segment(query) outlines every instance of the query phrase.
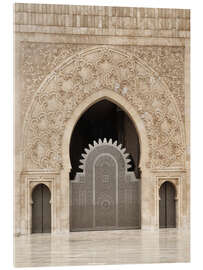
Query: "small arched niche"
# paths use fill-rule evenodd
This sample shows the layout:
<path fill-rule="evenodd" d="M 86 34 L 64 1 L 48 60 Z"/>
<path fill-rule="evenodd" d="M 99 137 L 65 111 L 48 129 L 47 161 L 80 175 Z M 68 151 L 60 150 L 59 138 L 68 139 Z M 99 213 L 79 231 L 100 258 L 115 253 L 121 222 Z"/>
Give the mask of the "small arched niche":
<path fill-rule="evenodd" d="M 176 226 L 176 189 L 173 183 L 169 182 L 170 181 L 165 181 L 161 186 L 159 192 L 160 199 L 159 202 L 159 227 L 162 228 L 175 228 Z"/>
<path fill-rule="evenodd" d="M 51 206 L 50 202 L 51 198 L 51 193 L 48 187 L 44 184 L 39 184 L 33 189 L 32 194 L 32 233 L 50 233 L 51 231 Z"/>
<path fill-rule="evenodd" d="M 97 141 L 106 138 L 107 140 L 112 139 L 113 141 L 117 140 L 119 144 L 126 148 L 126 152 L 130 154 L 131 162 L 131 168 L 130 170 L 134 171 L 137 178 L 140 178 L 140 171 L 139 167 L 140 157 L 140 146 L 138 134 L 136 129 L 132 121 L 129 117 L 126 112 L 122 110 L 119 106 L 110 101 L 105 99 L 99 101 L 93 105 L 83 113 L 76 124 L 72 133 L 70 147 L 70 156 L 71 164 L 72 168 L 70 174 L 70 179 L 73 180 L 77 172 L 81 172 L 79 168 L 81 155 L 84 151 L 85 148 L 88 148 L 88 144 L 92 144 L 94 140 Z"/>

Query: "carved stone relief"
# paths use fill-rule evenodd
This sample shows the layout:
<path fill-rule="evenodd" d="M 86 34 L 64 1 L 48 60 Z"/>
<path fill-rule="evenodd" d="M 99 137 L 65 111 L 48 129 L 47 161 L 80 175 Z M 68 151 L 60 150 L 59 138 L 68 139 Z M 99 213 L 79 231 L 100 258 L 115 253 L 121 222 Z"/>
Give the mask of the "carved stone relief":
<path fill-rule="evenodd" d="M 143 121 L 147 132 L 150 151 L 149 158 L 146 162 L 147 167 L 155 168 L 184 167 L 184 151 L 185 149 L 184 126 L 183 118 L 181 118 L 181 107 L 184 103 L 184 97 L 181 88 L 177 88 L 179 92 L 174 92 L 175 84 L 173 86 L 167 85 L 167 81 L 163 74 L 159 75 L 159 72 L 163 71 L 173 76 L 172 65 L 164 69 L 162 67 L 167 66 L 170 59 L 168 56 L 169 51 L 155 49 L 160 54 L 156 58 L 152 58 L 150 63 L 147 59 L 147 49 L 145 56 L 141 56 L 137 50 L 137 54 L 143 59 L 137 57 L 134 53 L 130 54 L 114 47 L 102 46 L 81 51 L 81 48 L 68 45 L 69 50 L 63 53 L 63 49 L 56 50 L 56 55 L 49 58 L 53 48 L 42 50 L 42 64 L 38 65 L 38 70 L 33 73 L 30 85 L 26 92 L 26 101 L 33 97 L 26 114 L 25 124 L 24 157 L 25 162 L 24 166 L 28 168 L 39 168 L 60 169 L 62 164 L 61 159 L 61 141 L 67 121 L 74 110 L 85 98 L 94 93 L 106 89 L 116 92 L 127 99 L 134 107 Z M 177 56 L 177 70 L 183 68 L 181 55 L 182 51 L 178 47 Z M 41 70 L 44 64 L 45 67 L 50 66 L 49 71 L 54 70 L 46 78 L 37 90 L 39 84 L 47 74 Z M 177 71 L 177 76 L 175 82 L 182 84 Z M 160 64 L 160 70 L 156 70 L 159 62 Z M 58 65 L 64 58 L 65 60 L 62 64 Z M 65 57 L 60 56 L 60 51 Z M 37 66 L 33 64 L 29 68 Z M 150 54 L 155 52 L 151 49 Z M 50 48 L 51 45 L 44 45 Z M 74 56 L 68 57 L 73 54 Z"/>
<path fill-rule="evenodd" d="M 21 71 L 21 75 L 23 79 L 23 85 L 24 97 L 22 101 L 22 114 L 24 115 L 27 109 L 34 94 L 37 90 L 47 75 L 57 67 L 61 63 L 66 59 L 71 56 L 75 53 L 85 48 L 85 47 L 81 45 L 59 44 L 43 43 L 33 42 L 21 42 L 21 56 L 22 60 Z"/>
<path fill-rule="evenodd" d="M 56 44 L 35 42 L 21 42 L 22 58 L 22 64 L 21 75 L 24 79 L 24 86 L 25 96 L 23 100 L 23 105 L 24 113 L 27 108 L 34 93 L 48 74 L 66 59 L 75 53 L 87 48 L 93 47 L 93 45 L 60 44 Z M 130 53 L 143 60 L 159 74 L 159 77 L 165 80 L 170 90 L 174 96 L 181 112 L 181 115 L 184 121 L 184 47 L 178 46 L 114 46 Z"/>
<path fill-rule="evenodd" d="M 126 50 L 129 51 L 134 55 L 139 58 L 146 62 L 150 67 L 158 73 L 160 78 L 165 81 L 170 90 L 174 97 L 181 113 L 182 118 L 184 122 L 185 116 L 185 101 L 184 96 L 185 98 L 184 89 L 184 55 L 185 51 L 184 47 L 178 46 L 145 46 L 143 50 L 143 46 L 126 46 Z"/>

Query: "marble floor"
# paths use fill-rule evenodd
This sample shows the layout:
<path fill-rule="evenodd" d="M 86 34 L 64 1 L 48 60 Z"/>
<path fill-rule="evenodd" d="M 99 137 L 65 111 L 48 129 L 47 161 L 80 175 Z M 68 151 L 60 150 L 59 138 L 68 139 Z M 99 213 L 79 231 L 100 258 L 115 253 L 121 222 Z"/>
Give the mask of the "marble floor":
<path fill-rule="evenodd" d="M 108 264 L 125 264 L 148 263 L 162 263 L 185 262 L 189 262 L 190 258 L 190 239 L 188 231 L 180 231 L 176 229 L 162 229 L 158 231 L 124 230 L 120 231 L 74 232 L 65 235 L 55 234 L 34 234 L 27 236 L 23 236 L 15 237 L 14 244 L 15 245 L 14 260 L 16 267 L 49 266 L 87 265 Z"/>

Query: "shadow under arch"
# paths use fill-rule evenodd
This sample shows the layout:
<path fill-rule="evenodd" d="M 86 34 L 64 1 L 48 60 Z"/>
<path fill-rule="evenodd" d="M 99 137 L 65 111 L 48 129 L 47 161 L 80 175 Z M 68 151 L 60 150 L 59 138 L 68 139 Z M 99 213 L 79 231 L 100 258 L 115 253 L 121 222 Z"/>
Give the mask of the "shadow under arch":
<path fill-rule="evenodd" d="M 143 122 L 136 111 L 130 103 L 123 97 L 117 93 L 110 90 L 105 89 L 91 95 L 81 102 L 73 112 L 71 116 L 67 122 L 62 142 L 62 162 L 65 173 L 69 173 L 71 169 L 70 150 L 71 137 L 75 126 L 79 119 L 86 110 L 96 103 L 100 101 L 105 99 L 115 104 L 121 108 L 126 113 L 133 123 L 137 131 L 140 147 L 140 167 L 142 171 L 146 167 L 146 163 L 149 157 L 149 149 L 146 131 Z"/>
<path fill-rule="evenodd" d="M 162 182 L 159 188 L 159 197 L 160 195 L 160 190 L 163 185 L 169 183 L 173 188 L 175 192 L 175 198 L 179 197 L 178 196 L 178 192 L 177 187 L 173 182 L 168 179 L 166 179 L 166 180 Z"/>
<path fill-rule="evenodd" d="M 35 189 L 36 188 L 38 187 L 36 186 L 43 185 L 49 190 L 49 191 L 51 195 L 51 192 L 50 187 L 46 184 L 48 183 L 42 182 L 37 182 L 36 184 L 32 186 L 31 191 L 31 198 L 33 193 L 33 192 Z"/>
<path fill-rule="evenodd" d="M 71 164 L 72 168 L 70 174 L 70 180 L 74 180 L 76 173 L 81 171 L 80 165 L 80 161 L 82 157 L 82 153 L 84 153 L 84 149 L 87 149 L 96 142 L 106 139 L 107 141 L 111 140 L 126 149 L 126 153 L 128 153 L 130 161 L 128 170 L 134 172 L 137 179 L 140 179 L 141 173 L 139 165 L 139 159 L 140 153 L 139 140 L 136 129 L 132 121 L 124 111 L 118 106 L 113 102 L 106 99 L 102 99 L 94 104 L 88 109 L 83 113 L 76 124 L 72 133 L 70 145 L 70 156 Z"/>

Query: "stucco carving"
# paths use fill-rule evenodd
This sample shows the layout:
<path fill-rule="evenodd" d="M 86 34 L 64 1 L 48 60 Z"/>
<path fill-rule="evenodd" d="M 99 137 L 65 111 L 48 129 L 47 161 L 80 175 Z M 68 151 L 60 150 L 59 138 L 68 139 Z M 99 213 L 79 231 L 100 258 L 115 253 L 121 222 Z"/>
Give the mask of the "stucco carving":
<path fill-rule="evenodd" d="M 26 111 L 34 94 L 39 87 L 42 82 L 48 74 L 62 62 L 66 59 L 71 56 L 78 51 L 83 49 L 85 47 L 81 45 L 59 44 L 43 43 L 35 42 L 21 42 L 21 48 L 22 56 L 21 54 L 22 59 L 21 72 L 23 79 L 23 89 L 25 93 L 22 102 L 22 113 L 24 114 Z"/>
<path fill-rule="evenodd" d="M 184 95 L 185 97 L 184 90 L 184 56 L 185 50 L 183 46 L 145 46 L 143 49 L 143 46 L 126 46 L 126 50 L 131 52 L 132 54 L 146 62 L 151 67 L 158 73 L 160 78 L 165 81 L 170 90 L 174 97 L 181 113 L 182 118 L 184 122 L 185 116 L 185 102 Z"/>
<path fill-rule="evenodd" d="M 73 53 L 69 51 L 65 57 L 66 60 L 60 65 L 56 66 L 60 61 L 56 60 L 49 70 L 57 66 L 43 82 L 37 91 L 33 84 L 32 88 L 36 92 L 26 114 L 25 124 L 24 157 L 25 162 L 24 166 L 28 168 L 50 168 L 59 169 L 61 166 L 61 142 L 67 120 L 80 102 L 90 95 L 103 89 L 107 89 L 116 92 L 127 99 L 134 107 L 144 122 L 147 133 L 150 150 L 149 158 L 147 162 L 148 167 L 156 168 L 177 167 L 184 167 L 184 147 L 185 149 L 183 123 L 178 103 L 175 99 L 166 83 L 162 80 L 158 73 L 141 59 L 132 54 L 124 52 L 120 49 L 117 49 L 106 46 L 101 46 L 78 52 L 71 57 L 67 57 Z M 181 100 L 185 98 L 180 94 Z M 44 66 L 48 65 L 49 60 Z"/>
<path fill-rule="evenodd" d="M 32 42 L 21 42 L 22 58 L 22 64 L 21 73 L 24 80 L 23 90 L 24 88 L 25 94 L 23 100 L 23 106 L 22 108 L 24 113 L 29 105 L 31 98 L 47 75 L 62 62 L 75 53 L 87 48 L 93 47 L 93 45 L 64 44 Z M 129 52 L 147 63 L 158 73 L 160 78 L 166 82 L 178 105 L 183 121 L 184 119 L 184 108 L 185 104 L 184 99 L 184 46 L 116 46 L 116 47 Z"/>

